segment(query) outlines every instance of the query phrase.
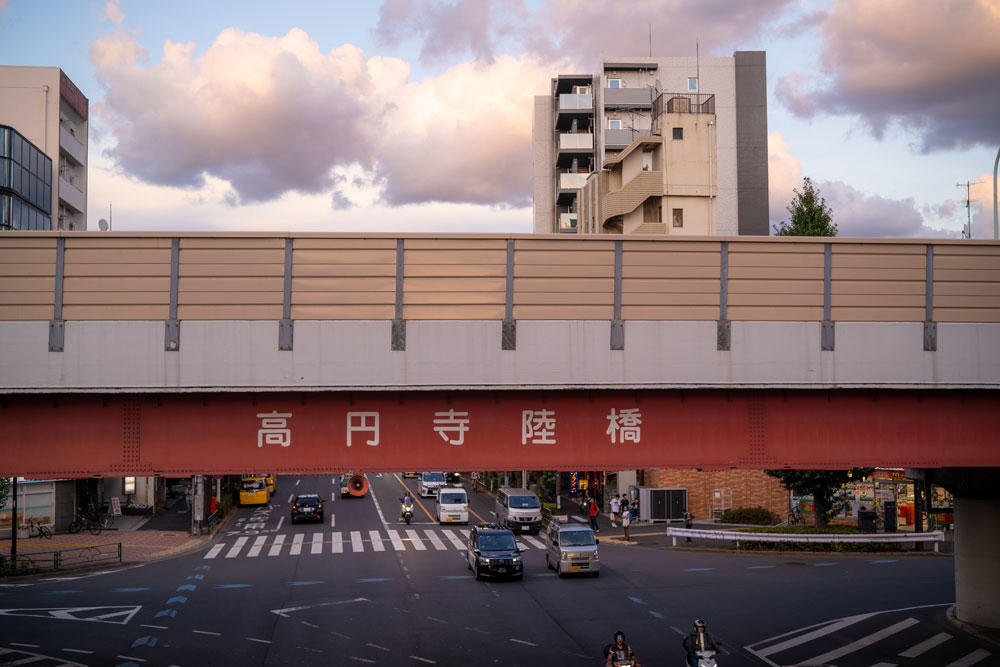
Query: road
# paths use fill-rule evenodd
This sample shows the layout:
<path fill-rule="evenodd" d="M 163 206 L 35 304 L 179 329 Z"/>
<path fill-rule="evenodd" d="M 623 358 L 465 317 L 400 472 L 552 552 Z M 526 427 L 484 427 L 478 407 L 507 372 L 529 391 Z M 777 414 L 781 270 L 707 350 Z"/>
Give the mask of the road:
<path fill-rule="evenodd" d="M 370 475 L 371 491 L 363 498 L 340 499 L 337 476 L 279 477 L 270 509 L 242 508 L 208 548 L 179 557 L 107 573 L 7 582 L 0 589 L 0 665 L 37 657 L 36 665 L 429 665 L 600 665 L 600 649 L 622 628 L 645 666 L 682 664 L 681 639 L 695 617 L 703 618 L 724 646 L 721 665 L 786 665 L 818 658 L 841 667 L 883 665 L 998 665 L 996 647 L 962 634 L 944 622 L 944 609 L 955 597 L 952 559 L 932 556 L 867 557 L 703 553 L 603 542 L 600 547 L 603 574 L 598 578 L 559 578 L 545 568 L 541 537 L 521 536 L 526 574 L 524 581 L 475 582 L 464 560 L 465 527 L 439 526 L 432 521 L 433 500 L 421 498 L 413 525 L 398 524 L 398 500 L 405 485 L 415 492 L 417 481 L 394 475 Z M 318 493 L 327 501 L 323 523 L 290 525 L 289 500 L 295 493 Z M 474 514 L 492 521 L 490 496 L 470 493 Z"/>

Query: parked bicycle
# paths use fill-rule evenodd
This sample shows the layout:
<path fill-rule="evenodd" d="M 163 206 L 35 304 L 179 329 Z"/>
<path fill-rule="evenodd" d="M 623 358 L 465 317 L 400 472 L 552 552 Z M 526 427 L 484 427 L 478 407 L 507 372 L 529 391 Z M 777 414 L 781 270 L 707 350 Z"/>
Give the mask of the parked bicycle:
<path fill-rule="evenodd" d="M 75 515 L 68 528 L 69 533 L 78 533 L 85 528 L 93 535 L 99 535 L 102 531 L 104 527 L 101 514 L 91 510 L 86 511 L 81 509 Z"/>
<path fill-rule="evenodd" d="M 29 531 L 29 538 L 35 537 L 51 539 L 52 535 L 51 530 L 45 525 L 27 518 L 25 524 Z"/>
<path fill-rule="evenodd" d="M 787 525 L 800 525 L 805 523 L 805 519 L 801 512 L 800 508 L 796 506 L 789 512 L 787 520 Z"/>

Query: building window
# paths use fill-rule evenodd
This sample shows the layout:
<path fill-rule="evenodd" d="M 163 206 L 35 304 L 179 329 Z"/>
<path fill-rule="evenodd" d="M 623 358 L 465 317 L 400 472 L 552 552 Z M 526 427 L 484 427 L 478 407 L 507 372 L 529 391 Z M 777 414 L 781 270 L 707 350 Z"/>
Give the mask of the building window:
<path fill-rule="evenodd" d="M 698 92 L 698 78 L 694 77 L 688 77 L 688 92 Z"/>
<path fill-rule="evenodd" d="M 622 79 L 614 78 L 612 79 L 608 79 L 608 88 L 615 88 L 615 89 L 624 87 Z"/>
<path fill-rule="evenodd" d="M 612 129 L 617 130 L 623 129 L 622 124 L 622 120 L 618 119 L 608 119 L 608 129 Z"/>
<path fill-rule="evenodd" d="M 678 228 L 683 228 L 683 209 L 674 208 L 672 211 L 672 223 L 673 227 Z"/>
<path fill-rule="evenodd" d="M 683 127 L 673 127 L 672 130 L 672 138 L 675 140 L 683 140 Z"/>

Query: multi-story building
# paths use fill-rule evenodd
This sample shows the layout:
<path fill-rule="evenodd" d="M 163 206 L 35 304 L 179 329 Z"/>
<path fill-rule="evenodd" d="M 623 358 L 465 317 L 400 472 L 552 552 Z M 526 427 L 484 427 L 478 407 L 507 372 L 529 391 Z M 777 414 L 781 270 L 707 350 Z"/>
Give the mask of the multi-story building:
<path fill-rule="evenodd" d="M 50 218 L 46 229 L 85 230 L 87 225 L 87 185 L 89 101 L 59 67 L 0 66 L 0 123 L 14 131 L 10 137 L 18 136 L 36 150 L 26 149 L 29 163 L 20 162 L 22 184 L 26 173 L 33 173 L 41 178 L 49 199 L 49 206 L 39 206 L 29 187 L 28 199 L 34 207 L 32 211 L 46 211 Z M 13 174 L 14 154 L 22 144 L 13 138 L 9 156 L 4 149 L 4 165 L 12 165 L 11 184 L 18 178 Z M 38 228 L 25 225 L 18 216 L 15 226 L 13 198 L 10 198 L 10 224 L 4 228 Z M 39 164 L 40 158 L 32 165 L 31 160 L 34 154 L 48 156 L 48 165 Z M 16 188 L 9 186 L 6 197 Z M 33 214 L 28 217 L 37 222 L 37 216 Z"/>
<path fill-rule="evenodd" d="M 51 230 L 52 183 L 53 173 L 51 158 L 11 127 L 0 124 L 0 230 Z"/>
<path fill-rule="evenodd" d="M 560 75 L 552 80 L 551 94 L 534 98 L 534 231 L 567 233 L 768 234 L 765 52 L 737 52 L 731 57 L 651 57 L 601 58 L 597 75 Z M 663 188 L 654 186 L 652 172 L 659 172 Z M 591 173 L 593 183 L 584 189 Z"/>

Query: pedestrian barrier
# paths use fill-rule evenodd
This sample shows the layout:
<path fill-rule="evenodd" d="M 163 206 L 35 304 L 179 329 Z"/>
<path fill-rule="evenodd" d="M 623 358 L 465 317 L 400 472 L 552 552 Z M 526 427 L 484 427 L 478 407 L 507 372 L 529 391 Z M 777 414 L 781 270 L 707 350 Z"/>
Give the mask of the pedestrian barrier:
<path fill-rule="evenodd" d="M 48 570 L 58 570 L 100 563 L 113 562 L 122 563 L 122 547 L 121 542 L 101 545 L 96 545 L 49 551 L 39 551 L 18 555 L 15 571 L 29 573 L 33 573 Z"/>
<path fill-rule="evenodd" d="M 754 533 L 735 531 L 688 529 L 669 527 L 667 533 L 672 539 L 672 545 L 677 546 L 677 537 L 733 541 L 788 542 L 811 543 L 903 543 L 934 542 L 934 552 L 940 551 L 938 543 L 946 541 L 942 531 L 921 533 L 871 534 L 809 534 L 787 533 Z"/>

